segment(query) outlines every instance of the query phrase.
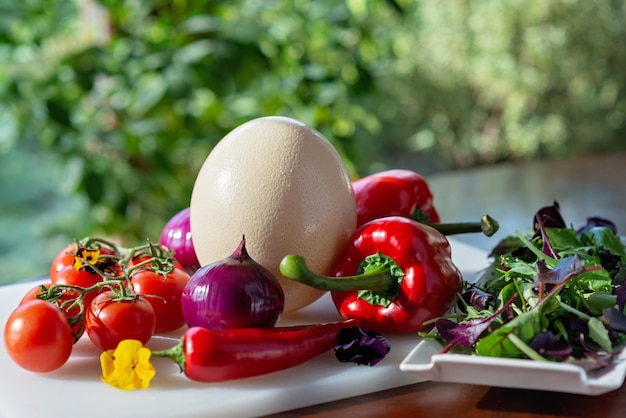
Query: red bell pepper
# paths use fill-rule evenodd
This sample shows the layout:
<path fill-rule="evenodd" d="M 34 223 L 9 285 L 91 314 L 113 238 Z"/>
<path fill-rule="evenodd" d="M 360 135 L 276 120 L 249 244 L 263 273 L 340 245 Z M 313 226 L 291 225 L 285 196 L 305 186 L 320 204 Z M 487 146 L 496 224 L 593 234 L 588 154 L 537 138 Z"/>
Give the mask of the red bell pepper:
<path fill-rule="evenodd" d="M 357 214 L 357 227 L 371 220 L 389 216 L 401 216 L 409 218 L 425 223 L 440 223 L 440 216 L 433 204 L 433 194 L 427 181 L 419 174 L 410 170 L 394 169 L 373 174 L 354 181 L 352 184 L 356 200 Z"/>
<path fill-rule="evenodd" d="M 390 216 L 402 216 L 431 226 L 446 235 L 465 233 L 481 232 L 487 236 L 492 236 L 499 228 L 498 222 L 485 213 L 479 222 L 440 223 L 440 216 L 433 204 L 433 194 L 428 183 L 421 175 L 410 170 L 395 169 L 377 173 L 357 180 L 352 183 L 355 196 L 357 213 L 357 227 L 362 225 L 372 220 Z"/>
<path fill-rule="evenodd" d="M 342 317 L 356 319 L 362 327 L 384 333 L 410 333 L 424 329 L 428 326 L 426 322 L 441 316 L 453 305 L 457 293 L 462 292 L 463 284 L 461 275 L 451 258 L 451 248 L 445 236 L 434 228 L 403 217 L 387 217 L 371 221 L 357 229 L 349 239 L 346 252 L 334 269 L 334 277 L 326 277 L 315 274 L 308 269 L 303 258 L 297 255 L 288 255 L 281 261 L 280 270 L 283 276 L 323 290 L 331 291 L 334 303 Z"/>
<path fill-rule="evenodd" d="M 356 327 L 357 320 L 345 320 L 331 323 L 287 327 L 251 328 L 220 330 L 211 330 L 200 327 L 189 328 L 184 334 L 179 344 L 167 350 L 153 352 L 152 356 L 168 357 L 174 360 L 189 379 L 204 382 L 218 382 L 266 374 L 296 366 L 334 348 L 338 343 L 338 334 L 341 329 Z"/>

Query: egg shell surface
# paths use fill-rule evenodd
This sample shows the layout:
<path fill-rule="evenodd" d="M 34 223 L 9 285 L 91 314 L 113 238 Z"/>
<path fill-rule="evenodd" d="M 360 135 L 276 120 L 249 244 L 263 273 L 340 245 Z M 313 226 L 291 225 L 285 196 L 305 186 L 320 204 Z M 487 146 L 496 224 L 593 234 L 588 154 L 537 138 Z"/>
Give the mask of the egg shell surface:
<path fill-rule="evenodd" d="M 216 262 L 230 255 L 245 235 L 249 256 L 274 274 L 285 292 L 285 312 L 291 312 L 309 305 L 321 296 L 324 292 L 285 278 L 279 273 L 279 263 L 286 254 L 298 254 L 304 257 L 309 268 L 316 273 L 328 275 L 338 258 L 342 254 L 350 235 L 356 227 L 356 206 L 350 178 L 344 163 L 331 143 L 314 129 L 294 119 L 283 117 L 265 117 L 252 120 L 237 127 L 216 144 L 201 167 L 193 188 L 190 207 L 190 224 L 194 247 L 201 265 Z"/>

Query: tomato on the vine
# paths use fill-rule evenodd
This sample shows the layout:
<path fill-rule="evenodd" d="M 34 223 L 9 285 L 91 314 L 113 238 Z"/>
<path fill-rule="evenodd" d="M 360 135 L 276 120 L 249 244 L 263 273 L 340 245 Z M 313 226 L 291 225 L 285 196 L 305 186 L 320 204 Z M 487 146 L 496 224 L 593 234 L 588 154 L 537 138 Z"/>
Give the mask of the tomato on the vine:
<path fill-rule="evenodd" d="M 4 332 L 4 341 L 7 352 L 13 361 L 24 369 L 35 372 L 49 372 L 57 369 L 64 365 L 70 357 L 74 341 L 70 327 L 64 314 L 55 305 L 43 300 L 30 300 L 18 306 L 10 315 L 5 325 Z"/>
<path fill-rule="evenodd" d="M 181 302 L 182 292 L 190 277 L 189 274 L 181 269 L 175 268 L 165 276 L 164 275 L 149 269 L 139 270 L 133 273 L 130 278 L 135 293 L 146 296 L 146 300 L 152 305 L 156 315 L 156 327 L 155 332 L 166 332 L 178 329 L 186 323 L 182 313 Z"/>
<path fill-rule="evenodd" d="M 76 321 L 76 319 L 80 313 L 80 308 L 79 304 L 71 306 L 73 301 L 80 295 L 76 290 L 67 289 L 56 301 L 49 301 L 59 308 L 68 320 L 75 321 L 74 325 L 70 324 L 72 333 L 76 342 L 81 337 L 84 332 L 84 321 Z M 20 305 L 33 300 L 42 300 L 36 296 L 42 293 L 42 285 L 45 289 L 49 289 L 52 284 L 50 283 L 43 283 L 32 288 L 25 294 L 19 303 Z"/>
<path fill-rule="evenodd" d="M 82 270 L 78 271 L 71 266 L 67 266 L 60 271 L 53 278 L 51 275 L 51 282 L 53 285 L 60 284 L 76 286 L 83 288 L 89 288 L 106 279 L 96 273 L 90 272 L 86 270 Z M 86 294 L 84 298 L 84 303 L 87 307 L 99 292 L 93 291 Z"/>
<path fill-rule="evenodd" d="M 121 267 L 116 257 L 119 257 L 115 250 L 105 247 L 97 249 L 82 248 L 77 248 L 75 244 L 70 244 L 62 249 L 52 261 L 50 269 L 50 279 L 52 283 L 56 283 L 60 279 L 63 284 L 75 284 L 65 282 L 69 269 L 73 269 L 78 273 L 86 273 L 80 276 L 90 277 L 99 281 L 103 278 L 92 268 L 86 263 L 91 263 L 103 273 L 112 277 L 116 277 L 121 275 Z M 83 278 L 75 280 L 81 281 Z M 89 279 L 84 281 L 88 283 Z"/>
<path fill-rule="evenodd" d="M 76 249 L 76 247 L 72 244 L 70 244 L 67 246 L 56 255 L 51 264 L 50 269 L 50 276 L 54 275 L 65 267 L 73 265 Z"/>
<path fill-rule="evenodd" d="M 139 340 L 142 344 L 146 344 L 154 333 L 156 322 L 156 316 L 151 304 L 144 297 L 135 296 L 130 299 L 117 300 L 115 292 L 107 291 L 97 295 L 86 310 L 85 317 L 85 326 L 87 335 L 94 345 L 104 351 L 116 348 L 120 341 L 127 339 Z"/>
<path fill-rule="evenodd" d="M 140 270 L 153 269 L 157 267 L 157 263 L 154 261 L 155 257 L 144 253 L 135 256 L 130 259 L 125 267 L 127 271 L 136 271 Z M 163 258 L 159 261 L 173 264 L 174 268 L 185 271 L 180 263 L 174 258 Z"/>
<path fill-rule="evenodd" d="M 52 284 L 62 284 L 82 287 L 83 288 L 90 287 L 105 279 L 95 272 L 91 272 L 85 269 L 81 270 L 77 270 L 71 266 L 65 266 L 62 270 L 58 271 L 55 275 L 50 277 Z"/>

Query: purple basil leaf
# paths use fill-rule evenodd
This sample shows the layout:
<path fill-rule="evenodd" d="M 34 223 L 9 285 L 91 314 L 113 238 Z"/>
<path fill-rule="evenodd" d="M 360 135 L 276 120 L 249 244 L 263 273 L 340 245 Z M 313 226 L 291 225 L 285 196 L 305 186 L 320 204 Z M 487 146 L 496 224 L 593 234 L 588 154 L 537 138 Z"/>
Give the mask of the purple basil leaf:
<path fill-rule="evenodd" d="M 577 230 L 577 234 L 579 237 L 590 230 L 595 227 L 606 227 L 610 229 L 613 233 L 613 234 L 617 235 L 617 228 L 614 222 L 603 218 L 597 217 L 591 217 L 587 218 L 587 222 L 584 226 Z"/>
<path fill-rule="evenodd" d="M 482 318 L 473 318 L 463 323 L 457 323 L 444 318 L 436 320 L 435 325 L 441 337 L 450 343 L 455 345 L 470 346 L 474 345 L 480 338 L 482 334 L 492 323 L 495 319 L 508 309 L 518 296 L 516 292 L 501 308 L 488 317 Z"/>
<path fill-rule="evenodd" d="M 541 236 L 542 240 L 542 249 L 543 253 L 553 258 L 559 258 L 550 244 L 546 231 L 546 228 L 565 228 L 566 225 L 560 213 L 560 208 L 558 203 L 554 202 L 553 206 L 544 207 L 537 211 L 534 218 L 533 225 L 535 232 L 533 238 Z"/>
<path fill-rule="evenodd" d="M 483 310 L 488 308 L 490 304 L 494 299 L 493 295 L 480 289 L 476 288 L 472 288 L 461 295 L 466 304 L 470 306 L 479 311 Z"/>
<path fill-rule="evenodd" d="M 435 325 L 440 335 L 451 344 L 465 346 L 472 346 L 479 340 L 483 332 L 488 329 L 488 328 L 496 317 L 493 315 L 486 318 L 473 318 L 461 324 L 456 323 L 447 319 L 440 319 L 436 321 Z"/>
<path fill-rule="evenodd" d="M 597 370 L 611 365 L 616 354 L 612 353 L 608 353 L 601 349 L 594 348 L 585 342 L 585 334 L 581 332 L 577 334 L 576 340 L 579 346 L 584 350 L 581 356 L 576 356 L 576 360 L 571 362 L 582 367 L 587 371 Z"/>
<path fill-rule="evenodd" d="M 572 351 L 572 347 L 567 342 L 560 340 L 551 332 L 541 332 L 534 337 L 530 343 L 530 346 L 541 355 L 547 355 L 563 357 L 570 355 Z"/>
<path fill-rule="evenodd" d="M 558 256 L 554 250 L 551 245 L 544 225 L 542 222 L 538 222 L 538 226 L 540 234 L 542 238 L 542 252 L 547 255 L 555 259 L 556 259 L 560 258 Z"/>
<path fill-rule="evenodd" d="M 552 206 L 547 206 L 540 209 L 536 213 L 534 217 L 533 222 L 535 232 L 535 236 L 538 236 L 539 228 L 540 225 L 546 228 L 566 228 L 566 224 L 560 213 L 560 207 L 558 202 L 554 202 Z"/>
<path fill-rule="evenodd" d="M 626 316 L 621 311 L 614 308 L 609 308 L 607 309 L 603 309 L 601 317 L 599 318 L 607 327 L 611 329 L 619 332 L 626 333 Z"/>
<path fill-rule="evenodd" d="M 358 327 L 353 327 L 340 330 L 338 337 L 338 344 L 334 349 L 336 358 L 341 362 L 352 362 L 361 365 L 366 365 L 373 366 L 381 361 L 390 350 L 390 344 L 382 335 L 374 331 L 365 331 Z"/>
<path fill-rule="evenodd" d="M 575 255 L 561 259 L 553 269 L 548 268 L 544 260 L 538 260 L 536 264 L 538 274 L 535 277 L 535 283 L 554 284 L 556 285 L 564 282 L 571 278 L 576 276 L 584 272 L 585 262 L 583 258 L 580 255 L 576 254 Z"/>

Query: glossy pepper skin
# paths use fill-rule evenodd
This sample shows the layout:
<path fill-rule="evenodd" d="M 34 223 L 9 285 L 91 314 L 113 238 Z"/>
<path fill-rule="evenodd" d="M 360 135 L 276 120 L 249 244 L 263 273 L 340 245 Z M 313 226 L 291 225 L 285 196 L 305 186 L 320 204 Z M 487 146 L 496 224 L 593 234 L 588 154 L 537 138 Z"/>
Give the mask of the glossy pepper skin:
<path fill-rule="evenodd" d="M 390 216 L 401 216 L 414 219 L 421 222 L 434 224 L 440 222 L 440 217 L 433 203 L 433 193 L 427 181 L 419 174 L 410 170 L 394 169 L 373 174 L 354 181 L 352 184 L 356 200 L 357 214 L 357 227 L 375 219 Z"/>
<path fill-rule="evenodd" d="M 337 344 L 338 333 L 342 329 L 356 326 L 358 321 L 352 320 L 341 321 L 321 324 L 286 327 L 234 329 L 226 330 L 210 330 L 200 327 L 194 327 L 187 330 L 182 339 L 182 368 L 186 376 L 193 380 L 204 382 L 219 382 L 261 375 L 289 368 L 301 364 L 334 348 Z M 177 353 L 180 361 L 181 353 Z"/>
<path fill-rule="evenodd" d="M 356 275 L 360 264 L 366 257 L 376 253 L 382 253 L 397 263 L 404 273 L 398 294 L 387 307 L 376 305 L 359 298 L 359 291 L 332 291 L 332 298 L 342 317 L 356 319 L 363 328 L 375 330 L 382 333 L 406 333 L 415 332 L 426 328 L 423 322 L 442 316 L 453 304 L 457 293 L 461 292 L 463 288 L 462 277 L 457 267 L 452 263 L 450 246 L 445 236 L 431 227 L 403 217 L 387 217 L 374 220 L 358 228 L 349 239 L 346 252 L 334 269 L 334 275 L 342 277 Z"/>

